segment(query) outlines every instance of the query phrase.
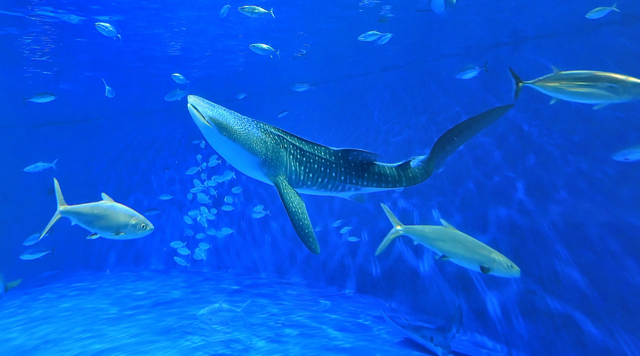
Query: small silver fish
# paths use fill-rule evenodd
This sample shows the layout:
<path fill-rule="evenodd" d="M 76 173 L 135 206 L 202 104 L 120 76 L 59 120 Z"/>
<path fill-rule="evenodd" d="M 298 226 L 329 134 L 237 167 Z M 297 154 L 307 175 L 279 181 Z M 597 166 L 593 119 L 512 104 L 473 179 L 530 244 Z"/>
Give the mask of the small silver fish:
<path fill-rule="evenodd" d="M 199 233 L 196 235 L 196 239 L 202 239 L 207 236 L 206 235 L 205 233 Z"/>
<path fill-rule="evenodd" d="M 193 236 L 194 236 L 194 232 L 190 229 L 185 229 L 185 235 L 190 237 Z"/>
<path fill-rule="evenodd" d="M 211 200 L 203 193 L 197 193 L 197 198 L 198 202 L 199 202 L 203 204 L 207 204 L 211 202 Z"/>
<path fill-rule="evenodd" d="M 280 112 L 277 116 L 278 118 L 282 118 L 283 117 L 289 113 L 289 111 L 284 111 Z"/>
<path fill-rule="evenodd" d="M 632 162 L 640 160 L 640 146 L 636 146 L 628 148 L 627 148 L 620 151 L 613 155 L 612 158 L 617 161 L 624 162 Z"/>
<path fill-rule="evenodd" d="M 233 198 L 230 196 L 225 196 L 224 201 L 225 202 L 228 204 L 232 204 L 233 202 Z"/>
<path fill-rule="evenodd" d="M 232 211 L 234 209 L 233 206 L 229 205 L 223 205 L 221 208 L 221 210 L 226 211 Z"/>
<path fill-rule="evenodd" d="M 382 33 L 375 31 L 369 31 L 363 34 L 358 37 L 358 40 L 361 41 L 369 42 L 377 40 L 382 34 Z"/>
<path fill-rule="evenodd" d="M 377 45 L 382 45 L 386 43 L 390 40 L 393 35 L 394 34 L 388 33 L 383 33 L 385 34 L 381 34 L 377 41 Z"/>
<path fill-rule="evenodd" d="M 193 255 L 194 259 L 199 260 L 206 260 L 206 251 L 200 248 L 196 248 Z"/>
<path fill-rule="evenodd" d="M 356 242 L 360 241 L 360 239 L 356 237 L 351 236 L 346 239 L 350 242 Z"/>
<path fill-rule="evenodd" d="M 50 253 L 53 254 L 55 248 L 54 248 L 50 250 L 41 250 L 31 249 L 23 253 L 19 258 L 23 260 L 34 260 L 42 257 Z"/>
<path fill-rule="evenodd" d="M 232 193 L 237 194 L 241 193 L 243 189 L 242 187 L 236 186 L 237 187 L 233 187 L 231 190 Z"/>
<path fill-rule="evenodd" d="M 234 232 L 233 230 L 227 227 L 223 227 L 218 233 L 215 234 L 218 235 L 225 236 L 230 234 Z"/>
<path fill-rule="evenodd" d="M 352 227 L 344 227 L 338 232 L 341 234 L 345 234 L 351 231 L 352 229 Z"/>
<path fill-rule="evenodd" d="M 188 175 L 192 175 L 199 171 L 200 171 L 200 167 L 198 166 L 194 167 L 192 167 L 186 171 L 187 176 Z"/>
<path fill-rule="evenodd" d="M 59 160 L 57 159 L 50 163 L 38 162 L 38 163 L 30 165 L 23 170 L 25 172 L 39 172 L 49 168 L 53 168 L 57 170 L 55 163 Z"/>
<path fill-rule="evenodd" d="M 179 84 L 188 84 L 188 80 L 182 75 L 178 73 L 175 73 L 171 75 L 171 76 L 174 81 Z"/>
<path fill-rule="evenodd" d="M 152 208 L 144 212 L 143 215 L 150 216 L 156 215 L 161 213 L 163 211 L 159 209 Z"/>
<path fill-rule="evenodd" d="M 38 232 L 28 237 L 23 243 L 24 246 L 30 246 L 34 244 L 40 240 L 40 233 Z"/>
<path fill-rule="evenodd" d="M 40 93 L 28 98 L 28 99 L 23 97 L 23 104 L 26 104 L 26 102 L 43 103 L 49 102 L 57 98 L 56 95 L 49 93 Z"/>
<path fill-rule="evenodd" d="M 159 196 L 159 199 L 164 200 L 169 200 L 173 198 L 173 196 L 168 194 L 163 194 Z"/>
<path fill-rule="evenodd" d="M 584 16 L 588 19 L 596 19 L 604 17 L 606 15 L 612 11 L 621 12 L 617 8 L 617 1 L 613 6 L 609 7 L 599 7 L 592 10 Z"/>
<path fill-rule="evenodd" d="M 182 255 L 190 255 L 191 253 L 189 249 L 185 247 L 181 247 L 177 249 L 177 252 Z"/>
<path fill-rule="evenodd" d="M 253 210 L 253 211 L 257 213 L 258 212 L 264 211 L 263 210 L 264 206 L 262 205 L 258 205 L 254 207 Z"/>
<path fill-rule="evenodd" d="M 257 6 L 243 6 L 238 8 L 239 11 L 247 16 L 256 18 L 266 16 L 264 15 L 271 14 L 275 19 L 275 16 L 273 12 L 273 8 L 269 11 Z"/>
<path fill-rule="evenodd" d="M 107 23 L 100 22 L 96 22 L 95 25 L 96 29 L 101 33 L 106 36 L 111 37 L 118 37 L 120 41 L 121 43 L 122 41 L 121 36 L 118 34 L 116 29 L 111 25 Z"/>
<path fill-rule="evenodd" d="M 185 223 L 189 224 L 193 224 L 193 222 L 192 218 L 187 215 L 186 215 L 182 217 L 184 218 L 183 219 Z"/>
<path fill-rule="evenodd" d="M 115 92 L 112 88 L 107 85 L 105 80 L 102 77 L 102 80 L 105 86 L 105 96 L 111 98 L 112 98 L 115 96 Z"/>
<path fill-rule="evenodd" d="M 198 247 L 202 249 L 203 250 L 205 250 L 211 247 L 210 246 L 209 244 L 205 242 L 202 242 L 198 244 Z"/>
<path fill-rule="evenodd" d="M 270 215 L 269 211 L 259 211 L 261 212 L 256 212 L 252 213 L 252 218 L 257 218 L 255 219 L 261 218 L 267 215 L 268 214 Z"/>
<path fill-rule="evenodd" d="M 182 266 L 188 267 L 187 266 L 189 265 L 180 257 L 174 257 L 174 259 L 176 262 L 178 264 Z"/>
<path fill-rule="evenodd" d="M 261 55 L 267 55 L 273 58 L 273 53 L 277 54 L 279 60 L 280 58 L 279 51 L 277 51 L 270 46 L 265 44 L 257 43 L 256 44 L 252 44 L 249 46 L 251 50 Z"/>
<path fill-rule="evenodd" d="M 230 7 L 230 5 L 226 5 L 224 6 L 223 6 L 219 14 L 219 17 L 222 18 L 226 17 L 229 11 Z"/>
<path fill-rule="evenodd" d="M 299 92 L 303 92 L 313 88 L 314 89 L 315 89 L 315 85 L 310 84 L 306 83 L 297 83 L 293 85 L 292 84 L 291 89 L 294 91 Z"/>
<path fill-rule="evenodd" d="M 332 225 L 333 227 L 337 227 L 341 226 L 344 222 L 344 220 L 339 220 L 335 221 Z"/>
<path fill-rule="evenodd" d="M 182 241 L 174 241 L 170 243 L 170 246 L 176 249 L 183 247 L 187 244 L 186 243 Z"/>
<path fill-rule="evenodd" d="M 236 95 L 235 98 L 240 100 L 241 99 L 245 98 L 248 95 L 245 93 L 240 93 Z"/>
<path fill-rule="evenodd" d="M 181 99 L 187 95 L 188 93 L 187 91 L 176 89 L 176 90 L 169 92 L 166 96 L 165 94 L 164 100 L 169 101 L 176 101 Z"/>
<path fill-rule="evenodd" d="M 487 68 L 487 61 L 485 61 L 484 65 L 481 67 L 476 66 L 472 65 L 464 67 L 456 74 L 455 78 L 462 79 L 470 79 L 476 77 L 483 69 L 486 73 L 490 73 L 489 72 Z"/>

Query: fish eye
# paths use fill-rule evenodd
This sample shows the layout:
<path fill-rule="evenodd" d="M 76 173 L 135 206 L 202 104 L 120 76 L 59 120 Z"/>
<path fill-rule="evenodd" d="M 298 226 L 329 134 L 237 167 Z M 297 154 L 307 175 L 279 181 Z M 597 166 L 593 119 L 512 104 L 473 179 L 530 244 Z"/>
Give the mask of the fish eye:
<path fill-rule="evenodd" d="M 141 228 L 144 229 L 148 228 L 147 227 L 147 225 L 143 223 L 142 225 L 141 223 Z"/>

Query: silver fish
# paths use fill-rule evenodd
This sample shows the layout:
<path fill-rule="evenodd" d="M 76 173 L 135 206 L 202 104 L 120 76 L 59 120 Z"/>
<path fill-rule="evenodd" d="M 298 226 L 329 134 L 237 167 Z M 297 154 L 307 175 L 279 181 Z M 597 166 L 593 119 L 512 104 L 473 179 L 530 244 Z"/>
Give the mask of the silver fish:
<path fill-rule="evenodd" d="M 627 148 L 620 151 L 613 155 L 612 158 L 617 161 L 624 162 L 632 162 L 640 160 L 640 146 L 636 146 L 628 148 Z"/>
<path fill-rule="evenodd" d="M 280 112 L 277 116 L 278 118 L 282 118 L 283 117 L 289 113 L 289 111 L 284 111 Z"/>
<path fill-rule="evenodd" d="M 115 92 L 112 88 L 107 85 L 105 80 L 102 77 L 102 80 L 105 86 L 105 96 L 111 98 L 112 98 L 115 96 Z"/>
<path fill-rule="evenodd" d="M 464 67 L 456 74 L 455 78 L 462 79 L 470 79 L 476 77 L 483 69 L 486 73 L 490 73 L 489 72 L 487 68 L 487 61 L 485 61 L 484 65 L 481 67 L 471 65 L 469 66 Z"/>
<path fill-rule="evenodd" d="M 228 204 L 232 204 L 233 202 L 233 198 L 230 196 L 225 196 L 224 201 L 225 202 Z"/>
<path fill-rule="evenodd" d="M 377 41 L 377 45 L 382 45 L 386 43 L 392 38 L 393 34 L 389 33 L 383 33 L 385 34 L 381 34 Z"/>
<path fill-rule="evenodd" d="M 191 253 L 189 249 L 185 247 L 181 247 L 176 249 L 179 254 L 184 255 L 190 255 Z"/>
<path fill-rule="evenodd" d="M 59 160 L 57 159 L 50 163 L 38 162 L 38 163 L 30 165 L 23 170 L 25 172 L 39 172 L 49 168 L 53 168 L 57 170 L 55 163 Z"/>
<path fill-rule="evenodd" d="M 179 84 L 187 84 L 188 82 L 188 80 L 182 75 L 178 73 L 175 73 L 171 75 L 171 76 L 174 81 Z"/>
<path fill-rule="evenodd" d="M 383 34 L 377 31 L 369 31 L 359 36 L 358 39 L 359 41 L 363 41 L 368 42 L 377 40 L 377 39 Z"/>
<path fill-rule="evenodd" d="M 142 215 L 130 208 L 121 204 L 117 203 L 106 194 L 102 192 L 102 201 L 75 205 L 67 205 L 63 197 L 58 181 L 54 177 L 54 184 L 57 203 L 57 209 L 53 217 L 41 234 L 40 240 L 56 221 L 63 217 L 69 218 L 73 224 L 80 225 L 91 232 L 90 238 L 100 237 L 99 236 L 110 239 L 121 240 L 140 238 L 149 234 L 154 230 L 154 226 Z"/>
<path fill-rule="evenodd" d="M 277 54 L 279 60 L 280 58 L 279 51 L 277 51 L 270 46 L 265 44 L 257 43 L 256 44 L 252 44 L 249 46 L 251 50 L 261 55 L 267 55 L 273 58 L 273 53 Z"/>
<path fill-rule="evenodd" d="M 120 36 L 115 28 L 111 25 L 107 23 L 100 22 L 96 22 L 95 25 L 96 29 L 101 33 L 106 36 L 111 37 L 118 37 L 121 42 L 122 42 L 121 36 Z"/>
<path fill-rule="evenodd" d="M 49 93 L 40 93 L 28 98 L 28 99 L 23 97 L 23 104 L 26 104 L 26 102 L 43 103 L 49 102 L 57 98 L 56 95 Z"/>
<path fill-rule="evenodd" d="M 23 243 L 24 246 L 30 246 L 34 244 L 40 240 L 40 233 L 35 233 L 27 238 Z"/>
<path fill-rule="evenodd" d="M 187 91 L 176 89 L 176 90 L 169 92 L 166 96 L 165 94 L 164 100 L 169 101 L 176 101 L 181 99 L 187 95 L 188 93 Z"/>
<path fill-rule="evenodd" d="M 183 266 L 187 267 L 188 265 L 184 260 L 183 258 L 179 257 L 174 257 L 175 262 L 180 265 Z"/>
<path fill-rule="evenodd" d="M 599 7 L 592 10 L 584 16 L 588 19 L 596 19 L 604 17 L 606 15 L 612 11 L 621 12 L 616 8 L 617 4 L 616 2 L 613 6 L 609 7 Z"/>
<path fill-rule="evenodd" d="M 221 208 L 221 210 L 226 211 L 232 211 L 234 209 L 233 206 L 229 205 L 223 205 Z"/>
<path fill-rule="evenodd" d="M 174 241 L 170 243 L 170 246 L 176 249 L 183 247 L 187 244 L 186 243 L 182 241 Z"/>
<path fill-rule="evenodd" d="M 164 200 L 169 200 L 173 198 L 173 196 L 168 194 L 163 194 L 159 196 L 159 199 Z"/>
<path fill-rule="evenodd" d="M 273 12 L 273 8 L 269 11 L 257 6 L 243 6 L 238 8 L 239 11 L 244 14 L 250 17 L 259 18 L 257 17 L 262 17 L 268 14 L 271 14 L 274 19 L 276 17 L 275 16 Z"/>
<path fill-rule="evenodd" d="M 55 248 L 54 248 L 50 250 L 41 250 L 31 249 L 23 253 L 19 258 L 23 260 L 34 260 L 42 257 L 50 253 L 53 254 Z"/>
<path fill-rule="evenodd" d="M 242 187 L 236 186 L 237 187 L 233 187 L 231 190 L 232 193 L 237 194 L 241 193 L 243 189 Z"/>
<path fill-rule="evenodd" d="M 226 5 L 224 6 L 223 6 L 219 14 L 219 17 L 222 18 L 226 17 L 229 11 L 230 7 L 230 5 Z"/>
<path fill-rule="evenodd" d="M 310 84 L 306 83 L 297 83 L 293 85 L 292 84 L 291 89 L 294 91 L 299 92 L 303 92 L 313 88 L 314 89 L 315 89 L 315 85 Z"/>
<path fill-rule="evenodd" d="M 523 86 L 530 86 L 539 91 L 552 97 L 552 104 L 558 100 L 562 100 L 595 105 L 593 109 L 600 109 L 609 104 L 627 102 L 640 99 L 640 79 L 629 76 L 613 73 L 581 70 L 577 71 L 559 71 L 554 68 L 554 73 L 529 81 L 522 81 L 513 69 L 509 68 L 516 85 L 515 98 L 517 99 Z"/>
<path fill-rule="evenodd" d="M 192 175 L 199 171 L 200 171 L 200 167 L 198 166 L 194 167 L 192 167 L 186 171 L 187 176 L 188 175 Z"/>
<path fill-rule="evenodd" d="M 521 273 L 519 268 L 510 260 L 492 248 L 468 235 L 461 232 L 441 219 L 442 226 L 412 225 L 403 225 L 389 209 L 386 205 L 380 204 L 393 226 L 374 254 L 378 255 L 396 238 L 403 235 L 411 237 L 415 244 L 421 244 L 436 253 L 438 259 L 447 260 L 466 268 L 483 273 L 508 278 L 519 278 Z"/>

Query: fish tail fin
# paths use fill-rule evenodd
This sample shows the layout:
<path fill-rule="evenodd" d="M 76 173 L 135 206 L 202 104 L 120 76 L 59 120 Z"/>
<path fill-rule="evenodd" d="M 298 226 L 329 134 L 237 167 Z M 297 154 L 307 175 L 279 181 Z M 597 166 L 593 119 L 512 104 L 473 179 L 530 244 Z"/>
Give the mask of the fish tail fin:
<path fill-rule="evenodd" d="M 122 39 L 120 34 L 118 34 L 119 41 L 122 43 Z"/>
<path fill-rule="evenodd" d="M 617 7 L 617 2 L 610 8 L 615 11 L 620 12 L 620 11 Z"/>
<path fill-rule="evenodd" d="M 524 83 L 521 79 L 515 72 L 512 68 L 509 67 L 509 70 L 515 82 L 515 87 L 516 85 L 514 96 L 514 100 L 517 100 L 520 94 L 521 89 L 524 84 Z"/>
<path fill-rule="evenodd" d="M 483 66 L 484 71 L 488 74 L 489 72 L 487 67 L 488 63 L 488 61 L 485 61 L 484 65 Z"/>
<path fill-rule="evenodd" d="M 48 224 L 42 232 L 38 240 L 42 239 L 47 233 L 58 219 L 62 217 L 61 213 L 61 209 L 67 205 L 62 195 L 58 181 L 54 177 L 54 182 L 56 198 L 57 202 L 57 209 L 54 215 Z"/>
<path fill-rule="evenodd" d="M 281 51 L 280 50 L 276 51 L 276 52 L 278 56 L 278 59 L 281 59 L 280 56 L 279 52 Z"/>
<path fill-rule="evenodd" d="M 273 13 L 273 8 L 271 8 L 270 12 L 273 18 L 275 18 L 274 11 Z M 615 5 L 614 6 L 615 8 Z"/>
<path fill-rule="evenodd" d="M 22 279 L 18 279 L 20 280 L 13 281 L 5 284 L 4 288 L 4 292 L 6 292 L 16 287 L 21 283 Z"/>
<path fill-rule="evenodd" d="M 453 339 L 458 333 L 461 326 L 462 322 L 463 315 L 461 306 L 458 305 L 454 313 L 448 321 L 437 328 L 437 330 L 441 332 L 444 336 L 446 341 L 450 344 Z"/>
<path fill-rule="evenodd" d="M 505 113 L 514 106 L 512 104 L 495 107 L 465 120 L 454 126 L 437 139 L 427 156 L 422 156 L 416 157 L 402 164 L 409 164 L 412 170 L 418 170 L 419 181 L 415 184 L 425 181 L 435 172 L 441 168 L 448 157 L 464 144 L 470 140 L 505 114 Z"/>
<path fill-rule="evenodd" d="M 57 158 L 56 160 L 54 160 L 53 164 L 52 162 L 52 166 L 56 171 L 57 169 L 57 167 L 55 165 L 58 160 Z"/>
<path fill-rule="evenodd" d="M 386 236 L 381 243 L 377 249 L 375 253 L 376 256 L 380 254 L 393 240 L 399 236 L 403 235 L 402 231 L 404 226 L 396 217 L 386 205 L 382 204 L 381 205 L 384 211 L 391 222 L 393 227 Z"/>

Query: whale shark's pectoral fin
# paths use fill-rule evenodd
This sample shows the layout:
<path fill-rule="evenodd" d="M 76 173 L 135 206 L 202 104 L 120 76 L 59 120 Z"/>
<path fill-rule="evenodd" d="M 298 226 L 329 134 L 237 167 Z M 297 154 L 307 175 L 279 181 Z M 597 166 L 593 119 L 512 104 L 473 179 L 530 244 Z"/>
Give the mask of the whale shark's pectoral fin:
<path fill-rule="evenodd" d="M 307 212 L 305 204 L 301 197 L 291 186 L 284 176 L 280 175 L 272 178 L 272 181 L 277 190 L 290 219 L 291 222 L 296 232 L 303 243 L 310 251 L 316 254 L 320 253 L 319 246 Z"/>

